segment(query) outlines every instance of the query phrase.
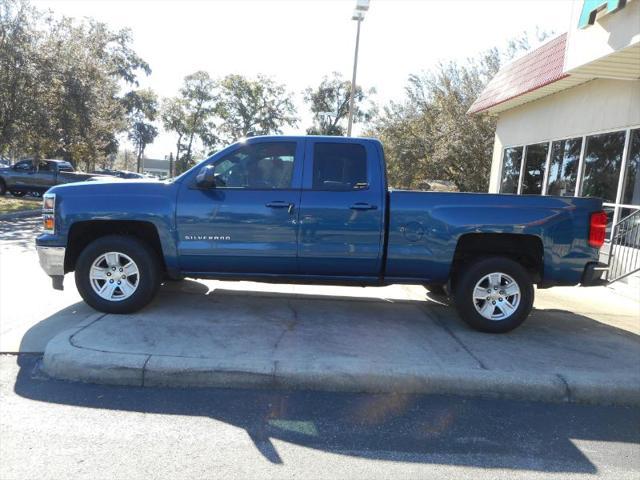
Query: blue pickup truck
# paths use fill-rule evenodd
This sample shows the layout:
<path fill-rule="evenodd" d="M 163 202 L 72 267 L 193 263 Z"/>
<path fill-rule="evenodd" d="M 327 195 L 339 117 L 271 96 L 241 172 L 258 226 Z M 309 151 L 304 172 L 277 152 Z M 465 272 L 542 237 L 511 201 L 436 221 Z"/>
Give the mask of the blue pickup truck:
<path fill-rule="evenodd" d="M 521 324 L 532 310 L 535 283 L 539 289 L 555 285 L 598 284 L 601 271 L 597 256 L 605 237 L 606 219 L 600 199 L 559 197 L 401 191 L 388 189 L 382 144 L 377 140 L 364 138 L 264 136 L 233 144 L 171 181 L 151 183 L 146 181 L 84 182 L 53 187 L 44 195 L 43 218 L 45 233 L 36 239 L 41 266 L 52 277 L 54 288 L 61 289 L 64 274 L 75 270 L 75 281 L 80 294 L 89 305 L 103 312 L 126 313 L 136 311 L 151 301 L 163 279 L 199 278 L 363 285 L 421 284 L 433 289 L 447 288 L 462 318 L 474 328 L 489 332 L 506 332 Z"/>

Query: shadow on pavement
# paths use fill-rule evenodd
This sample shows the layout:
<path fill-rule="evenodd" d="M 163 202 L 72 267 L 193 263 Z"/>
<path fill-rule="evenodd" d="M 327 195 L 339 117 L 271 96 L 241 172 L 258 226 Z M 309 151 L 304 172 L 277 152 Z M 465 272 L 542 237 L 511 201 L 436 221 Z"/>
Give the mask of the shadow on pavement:
<path fill-rule="evenodd" d="M 470 400 L 454 397 L 395 394 L 375 395 L 317 392 L 299 392 L 221 389 L 173 389 L 114 387 L 48 380 L 38 376 L 35 356 L 24 355 L 20 359 L 21 370 L 14 390 L 21 396 L 39 401 L 90 408 L 157 414 L 207 417 L 244 429 L 260 453 L 273 464 L 283 463 L 272 440 L 278 440 L 331 453 L 379 460 L 473 466 L 555 472 L 597 473 L 597 468 L 574 444 L 574 440 L 639 443 L 640 437 L 636 427 L 640 418 L 639 411 L 621 407 L 600 407 L 491 400 Z M 523 456 L 531 460 L 529 464 L 515 463 Z"/>
<path fill-rule="evenodd" d="M 13 245 L 17 246 L 23 250 L 34 250 L 34 238 L 41 233 L 39 228 L 42 221 L 40 215 L 32 217 L 26 217 L 0 221 L 0 237 L 4 245 Z M 36 230 L 34 235 L 34 228 Z"/>
<path fill-rule="evenodd" d="M 208 417 L 244 429 L 263 456 L 275 465 L 283 462 L 271 439 L 276 439 L 332 453 L 374 459 L 422 463 L 449 464 L 553 472 L 597 473 L 597 469 L 575 444 L 574 440 L 640 443 L 640 433 L 637 428 L 640 417 L 639 409 L 492 400 L 468 399 L 449 396 L 394 394 L 361 394 L 302 391 L 240 390 L 232 389 L 173 389 L 103 386 L 59 381 L 46 378 L 37 367 L 40 360 L 37 355 L 19 355 L 18 362 L 20 369 L 14 388 L 17 395 L 37 401 L 90 408 L 161 414 Z M 638 346 L 638 336 L 566 311 L 536 311 L 527 324 L 513 334 L 492 336 L 470 331 L 445 305 L 445 299 L 434 296 L 436 302 L 399 300 L 392 302 L 415 304 L 428 312 L 410 321 L 418 323 L 434 320 L 454 337 L 507 342 L 517 351 L 520 347 L 518 339 L 541 342 L 551 335 L 558 346 L 575 344 L 571 337 L 590 328 Z M 167 283 L 154 303 L 148 308 L 161 310 L 178 295 L 206 296 L 215 302 L 221 302 L 229 295 L 237 295 L 258 303 L 267 299 L 288 301 L 322 299 L 341 309 L 344 300 L 374 306 L 390 303 L 384 299 L 360 297 L 355 298 L 268 292 L 211 290 L 201 283 L 186 280 L 177 284 Z M 30 341 L 29 336 L 53 336 L 60 332 L 55 327 L 60 311 L 36 325 L 25 335 L 24 342 Z M 525 466 L 515 460 L 524 455 L 532 461 Z"/>

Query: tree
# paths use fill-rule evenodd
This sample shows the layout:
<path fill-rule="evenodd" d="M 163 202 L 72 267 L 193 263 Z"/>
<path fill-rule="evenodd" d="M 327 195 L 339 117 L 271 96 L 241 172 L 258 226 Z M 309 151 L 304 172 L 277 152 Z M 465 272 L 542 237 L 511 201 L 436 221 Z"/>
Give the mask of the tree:
<path fill-rule="evenodd" d="M 466 115 L 469 108 L 504 62 L 531 45 L 524 35 L 521 39 L 512 40 L 504 51 L 494 48 L 484 52 L 476 58 L 461 62 L 443 62 L 431 71 L 410 75 L 405 91 L 405 99 L 401 102 L 393 102 L 386 106 L 374 125 L 366 134 L 379 137 L 384 143 L 390 183 L 395 187 L 408 188 L 421 188 L 429 180 L 445 180 L 453 182 L 460 191 L 487 191 L 494 140 L 495 118 L 485 115 Z M 546 35 L 538 34 L 541 40 Z"/>
<path fill-rule="evenodd" d="M 215 83 L 207 72 L 199 71 L 185 77 L 183 86 L 178 97 L 167 99 L 163 102 L 162 117 L 163 125 L 166 130 L 174 132 L 178 135 L 175 162 L 176 174 L 184 172 L 194 164 L 193 152 L 195 140 L 199 140 L 205 148 L 211 147 L 217 143 L 218 139 L 214 133 L 213 117 L 216 110 L 216 104 L 217 98 L 215 90 Z"/>
<path fill-rule="evenodd" d="M 185 170 L 194 163 L 192 154 L 193 150 L 193 140 L 198 137 L 205 147 L 214 145 L 218 140 L 213 131 L 213 116 L 216 111 L 216 102 L 215 83 L 207 72 L 199 71 L 185 77 L 183 87 L 180 92 L 186 112 L 185 118 L 186 132 L 186 144 L 185 153 L 181 159 L 182 163 L 178 162 L 181 166 L 181 171 Z"/>
<path fill-rule="evenodd" d="M 141 165 L 141 160 L 145 149 L 148 144 L 153 142 L 158 133 L 158 130 L 151 122 L 155 121 L 158 113 L 158 102 L 157 95 L 150 89 L 131 90 L 126 94 L 123 100 L 124 106 L 129 118 L 129 128 L 128 137 L 134 145 L 136 150 L 137 168 L 138 173 L 142 170 Z"/>
<path fill-rule="evenodd" d="M 291 99 L 291 94 L 286 91 L 285 86 L 277 83 L 267 77 L 260 75 L 254 80 L 246 78 L 240 75 L 229 75 L 217 82 L 218 97 L 217 114 L 220 120 L 218 129 L 223 143 L 227 144 L 250 135 L 265 135 L 282 133 L 282 127 L 296 125 L 295 108 Z"/>
<path fill-rule="evenodd" d="M 349 110 L 349 101 L 351 90 L 351 82 L 344 80 L 339 73 L 334 72 L 331 78 L 325 76 L 319 86 L 314 89 L 310 87 L 304 91 L 304 100 L 309 106 L 314 118 L 314 125 L 307 129 L 307 133 L 311 135 L 331 135 L 344 136 L 346 131 L 343 123 L 348 118 Z M 357 85 L 354 96 L 354 110 L 353 119 L 354 123 L 370 121 L 376 110 L 371 104 L 365 109 L 364 102 L 369 96 L 375 93 L 374 89 L 365 92 Z"/>
<path fill-rule="evenodd" d="M 182 140 L 187 133 L 186 114 L 186 108 L 182 99 L 178 98 L 170 98 L 164 100 L 162 105 L 161 114 L 162 123 L 165 130 L 176 133 L 177 134 L 175 162 L 179 160 L 182 149 Z M 170 176 L 173 176 L 174 172 L 170 170 Z"/>
<path fill-rule="evenodd" d="M 36 91 L 40 83 L 39 66 L 41 60 L 37 47 L 42 43 L 44 34 L 36 28 L 37 22 L 44 20 L 38 12 L 26 2 L 18 0 L 5 0 L 0 3 L 0 155 L 5 155 L 17 148 L 16 141 L 24 132 L 29 121 L 41 110 L 38 106 Z"/>
<path fill-rule="evenodd" d="M 45 155 L 59 156 L 92 171 L 98 161 L 103 164 L 106 158 L 117 151 L 117 134 L 127 129 L 126 115 L 120 96 L 121 84 L 136 84 L 139 72 L 150 74 L 149 66 L 131 48 L 131 33 L 127 30 L 112 31 L 104 24 L 90 19 L 77 22 L 69 18 L 54 19 L 31 7 L 26 0 L 3 0 L 0 5 L 0 152 L 5 153 L 11 151 L 13 156 L 26 155 L 37 157 Z"/>

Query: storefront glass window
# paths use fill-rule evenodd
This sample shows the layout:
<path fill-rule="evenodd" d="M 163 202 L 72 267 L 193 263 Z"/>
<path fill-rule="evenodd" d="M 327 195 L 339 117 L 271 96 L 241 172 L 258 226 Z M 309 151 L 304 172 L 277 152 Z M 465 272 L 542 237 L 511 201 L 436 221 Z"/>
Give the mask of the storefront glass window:
<path fill-rule="evenodd" d="M 500 193 L 510 193 L 514 194 L 517 193 L 523 149 L 522 147 L 517 147 L 513 148 L 509 148 L 505 149 L 503 159 Z"/>
<path fill-rule="evenodd" d="M 635 205 L 640 205 L 640 129 L 631 130 L 631 136 L 629 142 L 629 150 L 625 172 L 625 177 L 623 185 L 622 200 L 622 204 Z"/>
<path fill-rule="evenodd" d="M 575 189 L 581 149 L 582 143 L 582 138 L 574 138 L 553 142 L 549 169 L 547 195 L 566 196 L 573 196 L 575 193 Z"/>
<path fill-rule="evenodd" d="M 606 202 L 615 203 L 625 138 L 626 131 L 587 136 L 584 160 L 584 170 L 582 183 L 581 196 L 600 197 Z"/>
<path fill-rule="evenodd" d="M 545 167 L 549 144 L 547 143 L 528 145 L 526 148 L 525 160 L 521 194 L 541 194 Z"/>
<path fill-rule="evenodd" d="M 606 235 L 606 239 L 609 239 L 611 236 L 613 224 L 614 215 L 615 211 L 615 207 L 611 206 L 603 206 L 603 210 L 607 215 Z"/>

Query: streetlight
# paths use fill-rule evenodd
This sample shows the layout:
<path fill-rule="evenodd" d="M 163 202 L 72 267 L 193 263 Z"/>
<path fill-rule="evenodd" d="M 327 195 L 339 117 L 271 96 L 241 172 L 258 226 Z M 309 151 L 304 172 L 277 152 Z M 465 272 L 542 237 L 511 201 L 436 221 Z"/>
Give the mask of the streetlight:
<path fill-rule="evenodd" d="M 356 86 L 356 78 L 360 30 L 361 23 L 364 19 L 366 11 L 369 9 L 369 0 L 356 0 L 356 7 L 351 19 L 357 21 L 357 29 L 355 49 L 353 72 L 349 102 L 349 112 L 347 136 L 351 136 L 353 120 L 354 104 L 354 98 Z"/>

